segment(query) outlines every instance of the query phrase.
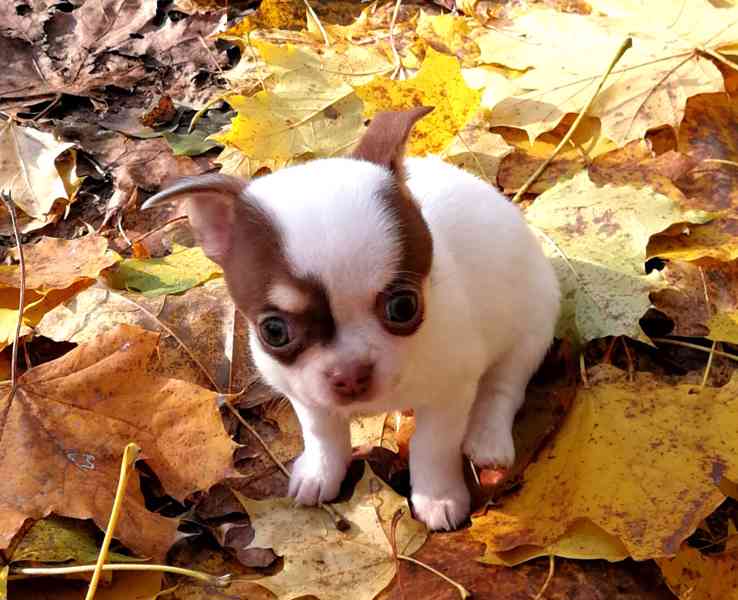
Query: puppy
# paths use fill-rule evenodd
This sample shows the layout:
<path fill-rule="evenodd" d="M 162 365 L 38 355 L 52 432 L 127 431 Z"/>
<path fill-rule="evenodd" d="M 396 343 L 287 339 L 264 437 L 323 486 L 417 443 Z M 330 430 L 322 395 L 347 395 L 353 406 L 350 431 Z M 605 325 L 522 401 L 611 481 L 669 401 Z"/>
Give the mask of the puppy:
<path fill-rule="evenodd" d="M 515 414 L 523 402 L 527 383 L 543 358 L 552 339 L 559 308 L 559 287 L 553 270 L 517 208 L 485 182 L 434 157 L 403 158 L 403 148 L 414 123 L 431 109 L 376 114 L 351 157 L 323 159 L 289 167 L 249 182 L 219 174 L 186 179 L 149 199 L 144 208 L 163 201 L 184 198 L 194 233 L 208 256 L 222 267 L 231 296 L 250 324 L 252 356 L 265 381 L 290 400 L 302 426 L 305 449 L 292 468 L 289 492 L 299 504 L 312 505 L 335 498 L 351 458 L 349 419 L 351 414 L 413 408 L 417 427 L 410 448 L 412 502 L 416 516 L 434 530 L 449 530 L 461 524 L 469 515 L 470 497 L 463 478 L 462 457 L 464 453 L 480 466 L 511 466 L 515 453 L 511 431 Z"/>

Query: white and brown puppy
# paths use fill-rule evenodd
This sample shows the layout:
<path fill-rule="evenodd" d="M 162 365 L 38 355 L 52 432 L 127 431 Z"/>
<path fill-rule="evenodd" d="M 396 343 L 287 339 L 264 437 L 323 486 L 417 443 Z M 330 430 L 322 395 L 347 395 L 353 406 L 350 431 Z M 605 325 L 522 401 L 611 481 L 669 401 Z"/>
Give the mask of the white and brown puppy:
<path fill-rule="evenodd" d="M 416 412 L 416 431 L 412 440 L 410 462 L 413 506 L 418 517 L 433 529 L 453 529 L 467 518 L 471 499 L 462 474 L 462 452 L 480 466 L 513 464 L 512 421 L 524 398 L 525 388 L 551 342 L 559 307 L 559 290 L 554 272 L 518 209 L 485 182 L 436 158 L 403 158 L 403 147 L 414 123 L 431 109 L 420 108 L 409 111 L 377 114 L 351 157 L 323 159 L 287 168 L 249 182 L 219 174 L 186 179 L 148 200 L 147 205 L 177 198 L 186 198 L 188 216 L 205 253 L 223 268 L 232 299 L 249 320 L 253 358 L 265 381 L 291 400 L 302 427 L 305 449 L 294 465 L 289 490 L 298 503 L 310 505 L 335 498 L 351 458 L 349 419 L 351 414 L 411 408 Z"/>

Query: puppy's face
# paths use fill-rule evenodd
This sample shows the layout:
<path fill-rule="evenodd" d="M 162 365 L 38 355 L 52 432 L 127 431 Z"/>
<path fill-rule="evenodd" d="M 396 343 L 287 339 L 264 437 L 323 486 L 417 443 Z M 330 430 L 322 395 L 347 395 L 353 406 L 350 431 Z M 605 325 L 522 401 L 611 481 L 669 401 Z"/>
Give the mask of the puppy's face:
<path fill-rule="evenodd" d="M 196 234 L 206 253 L 222 266 L 233 300 L 249 320 L 253 358 L 265 380 L 283 393 L 303 403 L 350 411 L 385 403 L 412 365 L 415 334 L 423 327 L 425 294 L 432 260 L 432 238 L 419 209 L 404 185 L 401 164 L 401 150 L 414 122 L 428 110 L 418 109 L 405 113 L 385 113 L 375 118 L 352 158 L 319 160 L 282 170 L 249 183 L 219 175 L 185 181 L 161 194 L 161 198 L 182 194 L 188 198 L 188 214 Z"/>

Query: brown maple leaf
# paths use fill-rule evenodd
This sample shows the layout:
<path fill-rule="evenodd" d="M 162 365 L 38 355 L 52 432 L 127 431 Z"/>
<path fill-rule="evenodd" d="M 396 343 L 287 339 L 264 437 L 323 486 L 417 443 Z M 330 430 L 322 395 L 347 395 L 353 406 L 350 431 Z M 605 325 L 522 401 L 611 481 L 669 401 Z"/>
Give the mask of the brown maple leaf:
<path fill-rule="evenodd" d="M 6 547 L 28 517 L 36 519 L 52 513 L 77 518 L 92 518 L 102 529 L 106 526 L 115 491 L 122 452 L 127 443 L 136 442 L 142 449 L 142 457 L 157 474 L 166 492 L 180 501 L 197 489 L 207 489 L 223 478 L 235 475 L 231 459 L 236 445 L 225 433 L 215 401 L 216 393 L 186 382 L 159 376 L 147 368 L 155 357 L 159 334 L 123 324 L 54 361 L 38 366 L 22 376 L 11 404 L 6 396 L 0 417 L 0 537 L 0 547 Z M 161 560 L 173 541 L 177 522 L 147 511 L 138 480 L 134 477 L 129 483 L 116 535 L 124 544 L 140 554 Z"/>

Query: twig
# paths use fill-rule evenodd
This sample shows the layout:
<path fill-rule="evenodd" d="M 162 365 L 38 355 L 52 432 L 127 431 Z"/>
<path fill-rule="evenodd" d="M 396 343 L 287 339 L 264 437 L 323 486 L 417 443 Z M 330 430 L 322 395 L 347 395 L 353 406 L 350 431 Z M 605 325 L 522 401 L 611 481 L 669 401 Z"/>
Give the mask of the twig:
<path fill-rule="evenodd" d="M 244 428 L 254 437 L 281 472 L 289 479 L 290 473 L 282 462 L 276 457 L 267 444 L 254 428 L 248 423 L 231 403 L 226 401 L 222 393 L 218 404 L 225 406 Z M 347 531 L 350 527 L 350 523 L 331 506 L 327 504 L 321 503 L 320 507 L 328 513 L 339 531 Z"/>
<path fill-rule="evenodd" d="M 583 384 L 585 388 L 589 388 L 589 383 L 586 366 L 585 360 L 583 352 L 580 352 L 579 359 L 580 368 L 580 372 Z"/>
<path fill-rule="evenodd" d="M 162 224 L 143 234 L 129 243 L 129 247 L 136 243 L 139 243 L 143 240 L 149 237 L 153 234 L 163 229 L 169 225 L 178 222 L 187 220 L 189 218 L 185 215 L 170 219 Z"/>
<path fill-rule="evenodd" d="M 128 480 L 132 470 L 133 465 L 140 453 L 140 447 L 133 443 L 129 443 L 124 449 L 118 483 L 110 516 L 103 541 L 101 546 L 96 564 L 90 581 L 85 600 L 93 600 L 96 592 L 102 570 L 108 555 L 109 548 L 119 516 Z"/>
<path fill-rule="evenodd" d="M 13 344 L 11 364 L 11 389 L 4 410 L 1 423 L 3 427 L 17 391 L 18 385 L 18 375 L 17 371 L 18 349 L 20 333 L 22 325 L 24 313 L 26 278 L 24 255 L 17 224 L 15 205 L 12 199 L 10 192 L 3 191 L 0 196 L 5 207 L 10 215 L 12 227 L 17 247 L 20 269 L 20 277 L 19 300 L 18 316 Z"/>
<path fill-rule="evenodd" d="M 308 1 L 309 0 L 303 0 L 307 11 L 310 16 L 314 21 L 322 35 L 324 42 L 326 48 L 330 47 L 330 39 L 320 20 Z"/>
<path fill-rule="evenodd" d="M 102 571 L 148 571 L 163 572 L 186 576 L 220 587 L 225 587 L 230 584 L 232 576 L 228 574 L 221 576 L 215 576 L 202 572 L 168 565 L 152 564 L 112 563 L 102 565 Z M 85 573 L 95 571 L 96 565 L 76 565 L 64 567 L 36 567 L 28 568 L 24 567 L 14 568 L 11 572 L 11 579 L 14 575 L 49 576 Z"/>
<path fill-rule="evenodd" d="M 628 365 L 628 374 L 629 382 L 633 383 L 634 379 L 634 374 L 635 370 L 634 361 L 628 345 L 626 336 L 620 336 L 621 338 Z"/>
<path fill-rule="evenodd" d="M 703 377 L 700 388 L 704 388 L 706 386 L 713 361 L 715 349 L 716 351 L 717 341 L 713 340 L 710 352 Z M 706 304 L 706 309 L 708 317 L 711 317 L 712 309 L 706 280 L 703 269 L 700 265 L 699 271 L 703 287 L 704 296 Z"/>
<path fill-rule="evenodd" d="M 200 369 L 212 385 L 216 391 L 220 391 L 218 385 L 213 377 L 208 370 L 192 351 L 171 328 L 156 315 L 140 304 L 122 294 L 118 294 L 122 299 L 136 307 L 158 323 L 157 324 L 176 340 L 182 348 Z M 107 288 L 111 292 L 115 292 L 111 288 Z"/>
<path fill-rule="evenodd" d="M 627 50 L 632 46 L 632 39 L 629 37 L 622 43 L 607 69 L 601 78 L 592 95 L 586 105 L 579 113 L 574 122 L 548 159 L 542 163 L 517 192 L 512 200 L 516 204 L 520 199 L 560 152 L 572 136 L 590 108 L 608 77 L 616 64 Z"/>
<path fill-rule="evenodd" d="M 553 577 L 555 568 L 555 559 L 553 554 L 549 554 L 549 569 L 547 577 L 542 587 L 538 593 L 533 600 L 542 600 L 545 592 L 547 589 Z"/>
<path fill-rule="evenodd" d="M 395 67 L 390 77 L 392 79 L 394 79 L 404 72 L 404 66 L 396 46 L 396 41 L 394 36 L 394 32 L 402 0 L 396 0 L 391 19 L 389 30 L 389 38 L 395 64 Z"/>
<path fill-rule="evenodd" d="M 417 565 L 427 570 L 445 581 L 457 589 L 461 599 L 464 600 L 471 598 L 471 593 L 465 587 L 429 565 L 409 556 L 397 552 L 397 543 L 396 534 L 397 526 L 403 515 L 404 510 L 398 509 L 394 514 L 390 526 L 389 540 L 393 554 L 396 560 L 403 560 Z M 377 516 L 379 519 L 379 514 L 377 511 Z M 399 568 L 398 570 L 398 579 L 399 577 Z"/>
<path fill-rule="evenodd" d="M 738 65 L 737 65 L 723 57 L 722 55 L 717 52 L 701 46 L 696 47 L 696 52 L 705 54 L 734 70 L 738 71 Z"/>
<path fill-rule="evenodd" d="M 735 167 L 738 167 L 738 162 L 723 159 L 707 158 L 699 162 L 706 163 L 711 163 L 727 165 Z"/>
<path fill-rule="evenodd" d="M 667 338 L 652 337 L 651 340 L 655 343 L 660 343 L 679 346 L 711 353 L 717 356 L 725 357 L 738 362 L 738 355 L 733 354 L 718 350 L 717 349 L 713 350 L 700 345 L 673 339 Z"/>

